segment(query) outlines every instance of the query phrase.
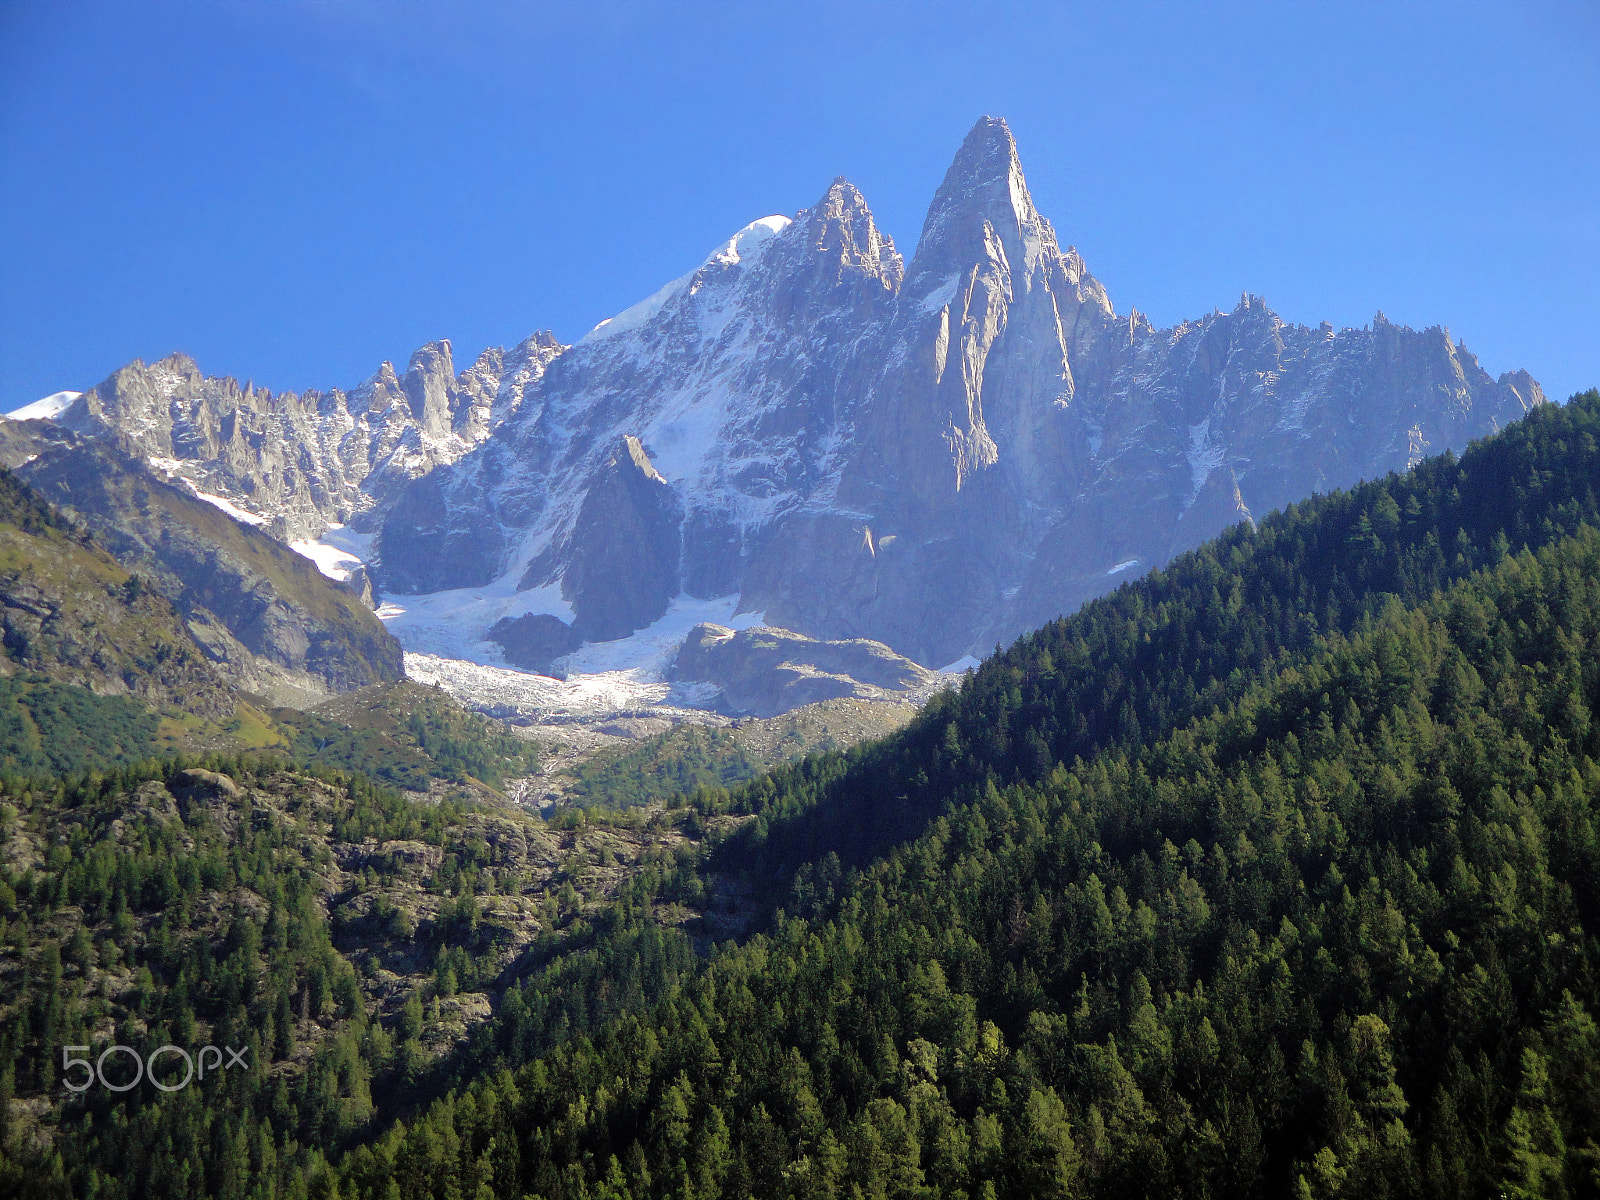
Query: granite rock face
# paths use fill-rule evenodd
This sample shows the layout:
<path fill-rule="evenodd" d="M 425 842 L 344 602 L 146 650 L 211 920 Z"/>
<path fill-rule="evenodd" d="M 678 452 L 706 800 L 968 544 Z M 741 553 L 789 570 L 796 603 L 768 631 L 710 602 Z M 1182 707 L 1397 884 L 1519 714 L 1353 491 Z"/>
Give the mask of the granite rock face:
<path fill-rule="evenodd" d="M 906 693 L 933 685 L 939 677 L 879 643 L 864 639 L 827 641 L 811 639 L 781 628 L 756 627 L 739 631 L 705 622 L 693 628 L 679 651 L 672 668 L 673 679 L 712 683 L 721 690 L 724 706 L 731 712 L 768 718 L 807 704 L 843 697 L 878 700 L 903 699 Z"/>
<path fill-rule="evenodd" d="M 678 591 L 682 512 L 673 490 L 654 468 L 637 437 L 625 436 L 587 489 L 565 555 L 546 555 L 565 564 L 560 576 L 563 598 L 573 606 L 575 631 L 586 641 L 606 641 L 623 637 L 661 617 Z M 525 587 L 549 582 L 547 569 L 536 560 L 525 574 Z"/>
<path fill-rule="evenodd" d="M 739 609 L 814 638 L 874 638 L 929 666 L 981 653 L 1210 538 L 1231 524 L 1308 495 L 1387 473 L 1501 427 L 1544 399 L 1525 371 L 1491 378 L 1441 326 L 1414 332 L 1378 316 L 1364 329 L 1287 324 L 1258 297 L 1160 331 L 1135 310 L 1119 315 L 1102 285 L 1032 203 L 1009 128 L 986 117 L 968 135 L 933 200 L 909 266 L 878 227 L 859 191 L 840 179 L 803 213 L 752 223 L 682 278 L 601 326 L 553 361 L 479 447 L 404 487 L 383 522 L 381 579 L 388 591 L 421 592 L 513 579 L 524 588 L 560 583 L 589 639 L 620 635 L 653 621 L 671 595 L 740 596 Z M 636 494 L 619 482 L 617 445 L 633 437 L 659 479 Z"/>
<path fill-rule="evenodd" d="M 271 532 L 285 540 L 317 537 L 331 523 L 373 523 L 407 485 L 441 463 L 452 462 L 482 442 L 497 423 L 519 408 L 524 394 L 563 347 L 549 334 L 541 332 L 510 351 L 486 350 L 470 368 L 456 375 L 449 341 L 432 342 L 415 352 L 402 376 L 387 362 L 368 381 L 349 391 L 273 393 L 227 377 L 205 377 L 190 358 L 179 353 L 150 365 L 135 361 L 74 401 L 56 420 L 68 430 L 106 440 L 171 476 L 180 474 L 202 492 L 219 496 L 271 521 Z"/>

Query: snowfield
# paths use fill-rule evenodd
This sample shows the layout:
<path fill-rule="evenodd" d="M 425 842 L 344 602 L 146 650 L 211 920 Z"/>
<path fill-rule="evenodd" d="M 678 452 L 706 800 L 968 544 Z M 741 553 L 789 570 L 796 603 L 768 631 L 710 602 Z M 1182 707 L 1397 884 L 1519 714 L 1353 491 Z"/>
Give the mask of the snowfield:
<path fill-rule="evenodd" d="M 191 482 L 184 480 L 196 497 L 209 503 L 220 509 L 239 522 L 250 525 L 259 525 L 267 523 L 269 519 L 244 509 L 224 497 L 199 491 Z"/>
<path fill-rule="evenodd" d="M 290 548 L 312 561 L 325 576 L 341 582 L 349 581 L 353 569 L 364 564 L 369 554 L 372 535 L 358 533 L 344 525 L 336 524 L 325 530 L 320 539 L 292 542 Z"/>

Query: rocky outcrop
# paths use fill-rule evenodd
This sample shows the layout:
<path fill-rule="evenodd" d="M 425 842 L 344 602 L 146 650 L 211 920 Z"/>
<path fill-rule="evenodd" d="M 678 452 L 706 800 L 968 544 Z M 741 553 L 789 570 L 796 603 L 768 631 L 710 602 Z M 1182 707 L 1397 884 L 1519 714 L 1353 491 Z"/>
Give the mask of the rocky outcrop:
<path fill-rule="evenodd" d="M 575 631 L 586 641 L 605 641 L 623 637 L 661 617 L 678 591 L 682 512 L 672 490 L 650 462 L 637 437 L 625 436 L 588 488 L 573 529 L 560 578 L 563 597 L 573 606 Z M 542 562 L 536 561 L 525 575 L 524 586 L 536 586 L 549 578 L 540 578 Z"/>
<path fill-rule="evenodd" d="M 704 622 L 691 631 L 676 657 L 671 676 L 678 680 L 711 683 L 721 690 L 724 707 L 730 712 L 768 718 L 814 702 L 845 697 L 879 700 L 904 699 L 906 694 L 935 685 L 939 676 L 898 655 L 881 643 L 863 639 L 828 641 L 811 639 L 780 628 L 760 627 L 738 631 Z"/>
<path fill-rule="evenodd" d="M 370 571 L 365 565 L 356 565 L 350 569 L 346 579 L 336 582 L 346 591 L 360 599 L 367 608 L 375 610 L 380 606 L 381 598 Z"/>
<path fill-rule="evenodd" d="M 286 540 L 317 537 L 331 523 L 363 524 L 377 520 L 404 487 L 438 465 L 455 461 L 485 439 L 496 424 L 518 409 L 525 393 L 564 347 L 547 333 L 540 332 L 510 351 L 486 350 L 470 368 L 456 375 L 449 340 L 430 343 L 414 353 L 403 376 L 385 362 L 370 379 L 349 391 L 274 393 L 228 377 L 204 377 L 192 359 L 179 353 L 149 365 L 136 360 L 75 400 L 55 419 L 66 429 L 109 441 L 170 477 L 181 476 L 203 492 L 224 498 L 270 520 L 273 533 Z"/>
<path fill-rule="evenodd" d="M 584 638 L 571 626 L 552 614 L 529 614 L 518 617 L 500 619 L 488 632 L 488 639 L 501 646 L 507 660 L 514 665 L 541 674 L 550 674 L 555 660 L 580 648 Z"/>
<path fill-rule="evenodd" d="M 584 634 L 613 636 L 655 620 L 666 596 L 740 596 L 739 609 L 816 638 L 874 638 L 932 667 L 982 652 L 1245 520 L 1307 495 L 1382 474 L 1499 428 L 1544 399 L 1525 372 L 1492 377 L 1441 327 L 1407 330 L 1378 317 L 1364 329 L 1290 325 L 1249 294 L 1236 307 L 1159 331 L 1135 310 L 1119 315 L 1102 285 L 1033 205 L 1009 129 L 987 117 L 972 129 L 936 194 L 909 267 L 877 228 L 862 196 L 842 179 L 795 219 L 771 217 L 747 227 L 687 275 L 599 327 L 558 358 L 479 448 L 404 488 L 381 528 L 382 577 L 388 590 L 413 593 L 514 579 L 526 588 L 556 583 L 594 615 L 611 589 L 620 597 Z M 642 520 L 617 487 L 615 446 L 634 436 L 676 502 L 681 548 L 673 565 L 671 534 Z M 649 603 L 630 580 L 638 547 L 648 547 Z M 654 522 L 670 520 L 664 496 L 646 506 Z"/>
<path fill-rule="evenodd" d="M 301 707 L 333 694 L 404 677 L 402 648 L 377 618 L 352 592 L 321 574 L 313 564 L 259 529 L 238 522 L 216 506 L 157 478 L 138 461 L 101 442 L 72 440 L 77 444 L 42 445 L 36 456 L 17 465 L 17 474 L 43 498 L 86 527 L 113 556 L 164 595 L 182 616 L 188 634 L 228 681 L 282 705 Z"/>

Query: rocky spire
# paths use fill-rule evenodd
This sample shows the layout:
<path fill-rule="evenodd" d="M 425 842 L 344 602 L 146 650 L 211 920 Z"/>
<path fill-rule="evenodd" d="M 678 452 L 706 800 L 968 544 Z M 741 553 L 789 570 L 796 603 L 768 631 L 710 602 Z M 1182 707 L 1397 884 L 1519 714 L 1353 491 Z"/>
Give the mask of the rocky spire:
<path fill-rule="evenodd" d="M 1003 119 L 984 117 L 970 130 L 929 207 L 910 273 L 915 276 L 927 273 L 942 275 L 981 260 L 996 258 L 996 243 L 1012 273 L 1035 269 L 1043 256 L 1059 257 L 1054 230 L 1035 208 L 1026 184 L 1011 131 Z"/>
<path fill-rule="evenodd" d="M 1055 296 L 1067 342 L 1077 350 L 1085 350 L 1114 310 L 1102 284 L 1091 274 L 1074 246 L 1062 251 L 1051 223 L 1037 211 L 1027 185 L 1011 131 L 1003 119 L 986 117 L 979 120 L 963 141 L 929 209 L 905 285 L 906 296 L 919 301 L 947 286 L 952 277 L 966 277 L 975 267 L 995 281 L 1012 301 L 1043 286 Z"/>
<path fill-rule="evenodd" d="M 773 318 L 786 323 L 842 317 L 866 321 L 898 292 L 904 273 L 903 261 L 889 236 L 879 229 L 863 196 L 851 183 L 839 176 L 815 204 L 797 215 L 794 223 L 779 236 L 777 249 L 762 259 L 768 297 L 764 302 Z"/>
<path fill-rule="evenodd" d="M 450 341 L 445 339 L 425 344 L 411 356 L 402 386 L 410 404 L 412 415 L 425 434 L 437 438 L 447 436 L 451 428 L 451 411 L 456 385 Z"/>
<path fill-rule="evenodd" d="M 837 261 L 842 268 L 853 268 L 877 279 L 886 290 L 896 291 L 904 273 L 903 261 L 891 238 L 877 227 L 866 200 L 855 186 L 841 176 L 835 179 L 821 199 L 809 211 L 806 230 L 807 239 L 831 261 Z"/>

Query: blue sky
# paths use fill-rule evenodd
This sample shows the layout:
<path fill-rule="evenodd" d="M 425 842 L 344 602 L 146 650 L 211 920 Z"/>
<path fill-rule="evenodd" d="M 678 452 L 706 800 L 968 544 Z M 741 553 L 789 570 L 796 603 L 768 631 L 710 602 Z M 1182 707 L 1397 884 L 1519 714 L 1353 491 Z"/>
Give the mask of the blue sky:
<path fill-rule="evenodd" d="M 1600 13 L 1594 4 L 1096 4 L 739 2 L 626 4 L 73 3 L 0 0 L 0 212 L 9 245 L 0 263 L 0 410 L 100 380 L 125 361 L 185 350 L 207 371 L 277 389 L 352 385 L 431 338 L 450 336 L 461 359 L 548 327 L 566 341 L 680 274 L 748 220 L 810 205 L 839 173 L 853 180 L 908 257 L 930 198 L 967 128 L 983 113 L 1010 120 L 1037 204 L 1107 286 L 1120 312 L 1136 306 L 1164 326 L 1258 292 L 1289 321 L 1364 325 L 1380 307 L 1396 323 L 1448 325 L 1493 373 L 1526 366 L 1555 398 L 1600 383 Z"/>

